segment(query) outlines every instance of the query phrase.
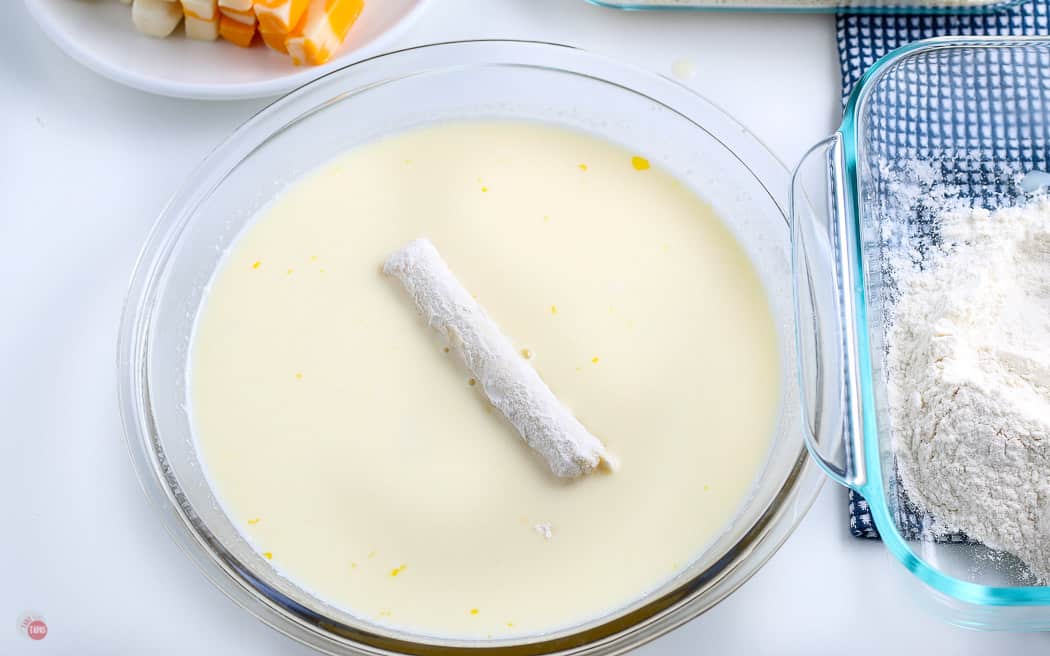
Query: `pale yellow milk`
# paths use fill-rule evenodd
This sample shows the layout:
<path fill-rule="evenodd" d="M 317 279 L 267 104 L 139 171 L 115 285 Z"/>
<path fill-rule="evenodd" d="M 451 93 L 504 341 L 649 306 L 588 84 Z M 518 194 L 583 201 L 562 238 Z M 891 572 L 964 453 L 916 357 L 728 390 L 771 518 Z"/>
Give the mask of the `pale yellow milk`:
<path fill-rule="evenodd" d="M 741 248 L 710 207 L 666 173 L 635 154 L 592 136 L 525 122 L 472 122 L 424 128 L 358 148 L 289 187 L 242 235 L 215 276 L 194 332 L 190 375 L 193 419 L 202 459 L 225 507 L 246 536 L 286 576 L 339 607 L 371 621 L 442 636 L 497 637 L 543 632 L 601 615 L 645 595 L 692 561 L 729 521 L 760 471 L 770 446 L 780 390 L 780 363 L 774 325 L 759 278 Z M 396 282 L 379 272 L 386 255 L 419 236 L 429 236 L 456 275 L 574 413 L 621 460 L 619 472 L 560 481 L 494 410 Z M 535 526 L 549 524 L 549 540 Z"/>

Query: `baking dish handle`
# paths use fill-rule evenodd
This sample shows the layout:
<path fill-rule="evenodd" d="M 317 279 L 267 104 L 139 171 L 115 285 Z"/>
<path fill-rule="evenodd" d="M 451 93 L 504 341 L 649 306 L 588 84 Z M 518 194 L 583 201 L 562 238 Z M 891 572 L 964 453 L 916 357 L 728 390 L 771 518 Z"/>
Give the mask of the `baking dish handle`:
<path fill-rule="evenodd" d="M 791 206 L 791 240 L 796 339 L 804 438 L 808 450 L 828 475 L 841 484 L 857 489 L 864 485 L 863 441 L 856 402 L 856 353 L 853 274 L 855 259 L 849 246 L 854 243 L 854 223 L 846 185 L 846 166 L 842 133 L 837 133 L 813 147 L 804 157 L 792 175 Z"/>

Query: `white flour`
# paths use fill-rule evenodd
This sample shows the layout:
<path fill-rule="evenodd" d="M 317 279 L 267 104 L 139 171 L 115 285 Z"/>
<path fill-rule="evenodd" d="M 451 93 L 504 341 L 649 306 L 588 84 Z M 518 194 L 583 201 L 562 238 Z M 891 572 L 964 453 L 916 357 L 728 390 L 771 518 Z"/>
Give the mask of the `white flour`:
<path fill-rule="evenodd" d="M 936 518 L 935 532 L 960 531 L 991 548 L 1016 554 L 1040 581 L 1050 581 L 1050 202 L 1043 200 L 1022 208 L 952 212 L 940 217 L 943 244 L 927 251 L 920 267 L 909 261 L 896 263 L 899 294 L 888 335 L 889 398 L 900 477 L 911 499 Z"/>
<path fill-rule="evenodd" d="M 533 526 L 534 530 L 542 536 L 546 540 L 550 540 L 553 536 L 553 528 L 550 523 L 540 523 Z"/>

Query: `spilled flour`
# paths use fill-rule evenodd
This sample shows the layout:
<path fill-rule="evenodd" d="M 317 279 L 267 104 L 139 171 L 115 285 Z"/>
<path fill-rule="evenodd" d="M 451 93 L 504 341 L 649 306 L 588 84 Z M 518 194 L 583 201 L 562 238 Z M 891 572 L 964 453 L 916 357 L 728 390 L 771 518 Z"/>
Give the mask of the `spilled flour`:
<path fill-rule="evenodd" d="M 895 263 L 899 294 L 888 335 L 889 399 L 900 478 L 911 499 L 935 518 L 934 533 L 960 531 L 991 548 L 1016 554 L 1040 581 L 1050 581 L 1050 201 L 1042 200 L 1021 208 L 954 211 L 939 217 L 942 243 L 926 252 L 919 265 L 909 261 Z"/>

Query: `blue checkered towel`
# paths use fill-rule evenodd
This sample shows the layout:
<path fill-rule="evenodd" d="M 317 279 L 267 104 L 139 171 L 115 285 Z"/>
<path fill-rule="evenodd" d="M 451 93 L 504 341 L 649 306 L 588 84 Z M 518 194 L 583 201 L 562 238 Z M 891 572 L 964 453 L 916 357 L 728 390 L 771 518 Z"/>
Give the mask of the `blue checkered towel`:
<path fill-rule="evenodd" d="M 921 39 L 940 36 L 997 36 L 1050 34 L 1050 0 L 1032 0 L 999 13 L 987 15 L 933 16 L 854 15 L 839 15 L 837 19 L 837 39 L 843 83 L 843 102 L 847 98 L 865 71 L 878 59 L 894 49 Z M 878 539 L 879 535 L 872 520 L 867 503 L 861 496 L 849 490 L 849 520 L 851 533 L 857 537 Z M 921 513 L 903 498 L 898 505 L 897 522 L 905 537 L 917 537 L 922 527 Z M 966 106 L 960 106 L 955 113 L 950 111 L 942 113 L 946 128 L 940 133 L 947 139 L 961 131 L 956 123 L 966 119 Z M 1011 66 L 1002 74 L 1011 75 L 1024 74 L 1025 62 L 1010 62 Z M 909 108 L 902 104 L 899 109 L 899 124 L 905 127 L 909 122 L 906 112 Z M 1036 150 L 1045 159 L 1046 149 L 1044 144 Z M 966 538 L 958 536 L 944 536 L 953 541 Z M 949 102 L 967 102 L 972 99 L 953 99 Z M 1045 162 L 1032 162 L 1040 168 L 1045 168 Z"/>
<path fill-rule="evenodd" d="M 847 98 L 865 71 L 882 56 L 897 48 L 921 39 L 942 36 L 994 36 L 1050 34 L 1050 0 L 1032 0 L 999 13 L 987 15 L 933 16 L 854 15 L 839 15 L 837 19 L 837 42 L 843 81 L 843 101 Z"/>

